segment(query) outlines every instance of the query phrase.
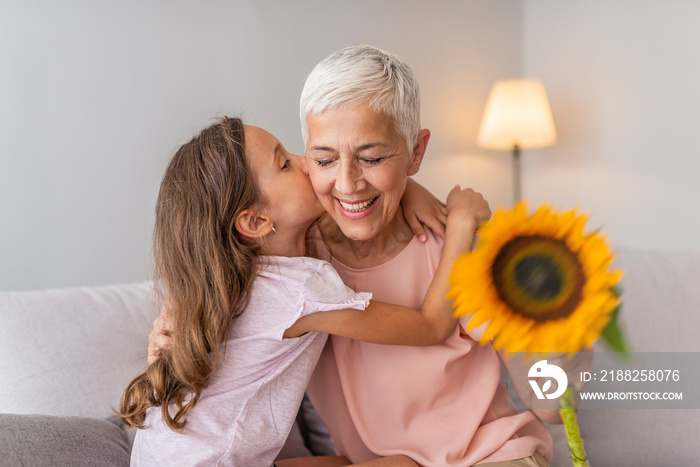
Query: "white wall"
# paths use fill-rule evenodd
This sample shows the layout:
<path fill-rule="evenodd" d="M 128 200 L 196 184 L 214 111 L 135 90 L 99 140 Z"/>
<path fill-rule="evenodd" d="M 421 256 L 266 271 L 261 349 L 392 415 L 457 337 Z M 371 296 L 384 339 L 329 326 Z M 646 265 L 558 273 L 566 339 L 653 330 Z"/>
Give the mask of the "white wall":
<path fill-rule="evenodd" d="M 562 209 L 578 205 L 592 214 L 590 225 L 603 227 L 614 243 L 620 246 L 665 249 L 700 250 L 700 152 L 698 144 L 700 119 L 700 2 L 693 0 L 656 1 L 652 0 L 597 0 L 582 2 L 554 0 L 526 0 L 523 9 L 524 40 L 523 69 L 525 75 L 541 77 L 547 88 L 559 134 L 559 144 L 547 149 L 527 151 L 524 155 L 524 192 L 534 204 L 549 200 Z"/>
<path fill-rule="evenodd" d="M 302 149 L 296 106 L 303 81 L 314 64 L 337 48 L 367 42 L 402 55 L 414 69 L 423 87 L 423 125 L 433 131 L 428 157 L 418 178 L 441 197 L 457 182 L 482 190 L 495 206 L 509 200 L 508 156 L 475 149 L 474 138 L 491 81 L 519 72 L 521 65 L 521 3 L 510 0 L 444 1 L 431 3 L 404 0 L 327 2 L 308 0 L 287 2 L 246 0 L 97 2 L 86 0 L 0 0 L 0 289 L 27 289 L 75 285 L 90 285 L 141 280 L 148 277 L 152 212 L 162 169 L 175 148 L 216 115 L 242 113 L 247 122 L 265 127 L 298 154 Z"/>
<path fill-rule="evenodd" d="M 297 1 L 119 2 L 5 0 L 0 1 L 0 289 L 24 289 L 132 281 L 148 278 L 153 204 L 163 167 L 175 148 L 216 115 L 242 113 L 247 122 L 267 127 L 293 151 L 302 152 L 296 105 L 304 78 L 316 62 L 339 47 L 368 42 L 401 55 L 412 65 L 423 87 L 423 125 L 433 130 L 428 157 L 417 178 L 441 197 L 457 182 L 482 190 L 494 207 L 511 202 L 509 152 L 477 149 L 474 140 L 488 90 L 495 79 L 522 75 L 541 77 L 547 87 L 559 134 L 559 143 L 551 148 L 525 151 L 523 190 L 533 205 L 548 200 L 560 208 L 578 206 L 592 213 L 590 226 L 602 226 L 617 246 L 697 250 L 700 236 L 700 158 L 694 141 L 700 121 L 700 29 L 699 1 L 609 1 L 501 0 L 421 2 L 400 0 L 339 2 Z"/>

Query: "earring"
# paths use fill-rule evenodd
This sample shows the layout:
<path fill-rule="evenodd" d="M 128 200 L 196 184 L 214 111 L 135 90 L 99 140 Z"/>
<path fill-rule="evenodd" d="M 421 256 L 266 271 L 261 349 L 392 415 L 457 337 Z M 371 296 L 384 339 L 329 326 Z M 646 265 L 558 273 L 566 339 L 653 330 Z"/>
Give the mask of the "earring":
<path fill-rule="evenodd" d="M 413 167 L 412 170 L 413 173 L 417 173 L 419 169 L 419 167 Z"/>
<path fill-rule="evenodd" d="M 273 235 L 276 234 L 276 229 L 273 227 L 271 227 L 271 228 Z"/>

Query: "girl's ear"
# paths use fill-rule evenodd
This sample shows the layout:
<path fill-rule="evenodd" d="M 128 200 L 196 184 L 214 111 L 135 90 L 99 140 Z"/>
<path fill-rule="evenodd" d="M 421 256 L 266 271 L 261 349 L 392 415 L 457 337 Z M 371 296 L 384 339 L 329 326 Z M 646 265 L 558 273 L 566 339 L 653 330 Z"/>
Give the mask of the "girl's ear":
<path fill-rule="evenodd" d="M 238 232 L 243 235 L 250 238 L 260 238 L 270 234 L 273 230 L 273 225 L 272 220 L 266 217 L 260 216 L 255 212 L 250 209 L 245 209 L 236 216 L 235 223 L 235 227 Z"/>

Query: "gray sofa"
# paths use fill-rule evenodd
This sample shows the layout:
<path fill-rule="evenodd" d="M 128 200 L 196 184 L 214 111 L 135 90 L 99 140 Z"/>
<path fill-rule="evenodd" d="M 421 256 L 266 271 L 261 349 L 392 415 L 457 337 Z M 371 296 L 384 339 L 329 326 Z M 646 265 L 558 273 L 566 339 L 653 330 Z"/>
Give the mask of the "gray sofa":
<path fill-rule="evenodd" d="M 0 465 L 64 466 L 75 465 L 128 465 L 132 435 L 120 425 L 113 411 L 125 386 L 146 364 L 147 337 L 158 308 L 148 282 L 134 284 L 24 292 L 0 292 Z M 624 294 L 623 323 L 634 351 L 699 352 L 700 348 L 696 334 L 700 329 L 700 253 L 643 251 L 624 249 L 619 252 L 618 264 L 628 272 L 622 282 Z M 581 427 L 592 466 L 634 466 L 697 465 L 700 458 L 700 410 L 627 409 L 579 411 Z M 327 453 L 328 441 L 313 412 L 305 408 L 283 454 L 289 457 Z M 548 425 L 555 441 L 554 467 L 571 465 L 562 427 Z"/>

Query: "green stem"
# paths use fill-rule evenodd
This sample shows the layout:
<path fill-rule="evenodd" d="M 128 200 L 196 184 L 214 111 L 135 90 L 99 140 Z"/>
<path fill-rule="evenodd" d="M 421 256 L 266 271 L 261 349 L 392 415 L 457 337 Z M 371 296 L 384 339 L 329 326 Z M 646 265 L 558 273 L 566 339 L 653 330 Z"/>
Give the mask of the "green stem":
<path fill-rule="evenodd" d="M 587 467 L 588 465 L 582 439 L 579 428 L 574 402 L 573 391 L 569 386 L 560 399 L 560 407 L 559 412 L 563 421 L 569 447 L 575 467 Z"/>

